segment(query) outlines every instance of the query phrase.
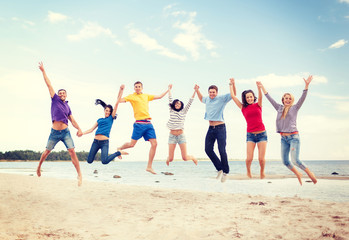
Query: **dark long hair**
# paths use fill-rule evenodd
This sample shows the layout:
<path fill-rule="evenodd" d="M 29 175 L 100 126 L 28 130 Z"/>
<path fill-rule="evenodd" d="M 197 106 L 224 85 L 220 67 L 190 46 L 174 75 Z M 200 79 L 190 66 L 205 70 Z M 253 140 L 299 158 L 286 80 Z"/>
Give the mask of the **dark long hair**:
<path fill-rule="evenodd" d="M 103 101 L 99 99 L 96 99 L 96 100 L 95 104 L 97 105 L 101 105 L 104 109 L 107 108 L 111 109 L 110 110 L 110 114 L 112 114 L 113 110 L 113 107 L 109 104 L 107 104 Z"/>
<path fill-rule="evenodd" d="M 180 111 L 184 108 L 184 106 L 183 102 L 178 99 L 176 99 L 170 104 L 169 105 L 171 108 L 172 109 L 175 111 L 179 112 Z M 179 103 L 180 101 L 181 105 L 180 109 L 176 109 L 175 106 L 175 105 L 178 101 Z"/>
<path fill-rule="evenodd" d="M 257 100 L 257 98 L 252 90 L 246 90 L 242 92 L 242 98 L 243 108 L 247 107 L 249 105 L 246 100 L 246 96 L 248 93 L 252 93 L 254 97 L 254 104 Z"/>

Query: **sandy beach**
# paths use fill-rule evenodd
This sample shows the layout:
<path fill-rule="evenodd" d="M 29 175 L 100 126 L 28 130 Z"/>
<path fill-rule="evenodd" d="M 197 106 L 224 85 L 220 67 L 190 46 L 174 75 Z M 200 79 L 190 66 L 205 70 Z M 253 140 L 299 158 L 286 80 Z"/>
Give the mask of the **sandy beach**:
<path fill-rule="evenodd" d="M 132 186 L 114 183 L 92 182 L 84 181 L 82 187 L 77 187 L 77 181 L 11 174 L 0 174 L 0 191 L 1 195 L 0 210 L 0 239 L 124 239 L 301 239 L 349 239 L 349 202 L 343 203 L 325 202 L 307 199 L 257 196 L 239 194 L 211 193 Z"/>

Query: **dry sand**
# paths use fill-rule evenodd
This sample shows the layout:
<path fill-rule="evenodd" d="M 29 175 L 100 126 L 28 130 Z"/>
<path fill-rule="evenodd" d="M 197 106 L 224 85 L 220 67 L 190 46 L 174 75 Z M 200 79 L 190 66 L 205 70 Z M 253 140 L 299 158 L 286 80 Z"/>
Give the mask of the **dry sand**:
<path fill-rule="evenodd" d="M 322 202 L 308 199 L 256 196 L 238 194 L 211 193 L 164 189 L 136 186 L 130 186 L 113 183 L 91 182 L 85 181 L 81 187 L 77 187 L 77 181 L 10 174 L 0 174 L 0 239 L 81 239 L 85 240 L 94 239 L 98 240 L 113 239 L 121 240 L 140 239 L 153 239 L 157 240 L 184 239 L 280 239 L 349 239 L 349 203 Z"/>

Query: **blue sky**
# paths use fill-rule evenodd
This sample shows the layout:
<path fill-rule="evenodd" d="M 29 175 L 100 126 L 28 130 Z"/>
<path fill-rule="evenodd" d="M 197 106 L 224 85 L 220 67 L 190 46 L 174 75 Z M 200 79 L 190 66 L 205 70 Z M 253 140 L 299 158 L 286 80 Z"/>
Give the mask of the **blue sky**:
<path fill-rule="evenodd" d="M 1 126 L 0 151 L 31 149 L 37 151 L 44 151 L 51 126 L 49 93 L 38 68 L 38 62 L 42 60 L 55 90 L 67 88 L 69 102 L 75 118 L 83 130 L 90 128 L 98 118 L 103 117 L 103 109 L 93 104 L 96 97 L 114 105 L 119 85 L 126 84 L 125 95 L 133 93 L 133 82 L 140 80 L 144 85 L 144 93 L 159 94 L 167 89 L 168 84 L 173 83 L 173 96 L 186 102 L 193 92 L 194 84 L 199 84 L 202 93 L 206 95 L 208 86 L 214 84 L 218 86 L 220 94 L 228 93 L 228 83 L 230 76 L 236 79 L 238 95 L 245 89 L 257 91 L 255 80 L 261 80 L 274 99 L 279 100 L 284 92 L 291 92 L 298 99 L 304 87 L 304 80 L 310 73 L 315 77 L 310 87 L 308 96 L 298 115 L 298 127 L 301 138 L 301 160 L 318 160 L 349 159 L 349 70 L 349 0 L 275 1 L 146 1 L 0 1 L 0 90 Z M 227 145 L 228 158 L 245 159 L 246 121 L 232 100 L 226 107 L 224 114 L 228 132 Z M 189 153 L 201 158 L 205 157 L 204 142 L 208 124 L 204 119 L 204 105 L 196 98 L 187 116 L 185 127 Z M 158 150 L 155 159 L 166 159 L 168 132 L 166 125 L 168 118 L 167 97 L 150 103 L 150 111 L 158 138 Z M 130 140 L 134 120 L 131 106 L 127 103 L 119 105 L 119 116 L 112 129 L 110 143 L 110 151 Z M 263 117 L 268 133 L 267 159 L 280 159 L 280 137 L 275 131 L 275 121 L 276 113 L 265 97 L 263 103 Z M 141 140 L 126 158 L 132 160 L 147 160 L 149 144 Z M 80 138 L 74 137 L 77 151 L 88 151 L 95 135 L 91 134 Z M 65 149 L 63 144 L 58 144 L 55 150 Z M 76 130 L 70 125 L 70 130 L 75 134 Z M 178 148 L 176 158 L 180 157 Z"/>

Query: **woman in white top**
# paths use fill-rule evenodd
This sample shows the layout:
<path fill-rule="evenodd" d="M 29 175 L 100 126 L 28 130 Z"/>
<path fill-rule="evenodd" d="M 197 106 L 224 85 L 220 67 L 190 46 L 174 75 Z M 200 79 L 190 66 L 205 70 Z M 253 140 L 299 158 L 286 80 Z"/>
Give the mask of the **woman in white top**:
<path fill-rule="evenodd" d="M 196 91 L 195 91 L 185 107 L 184 106 L 183 102 L 177 99 L 173 100 L 171 93 L 172 85 L 169 88 L 169 103 L 170 117 L 167 125 L 170 130 L 168 145 L 169 143 L 169 155 L 165 164 L 169 165 L 169 163 L 173 161 L 175 148 L 178 142 L 180 147 L 181 151 L 182 158 L 184 161 L 191 160 L 197 165 L 197 159 L 191 155 L 187 155 L 186 140 L 185 136 L 183 131 L 185 118 L 191 104 L 195 96 Z"/>

